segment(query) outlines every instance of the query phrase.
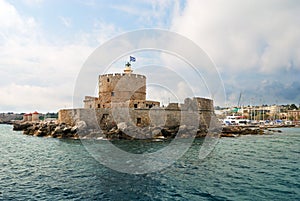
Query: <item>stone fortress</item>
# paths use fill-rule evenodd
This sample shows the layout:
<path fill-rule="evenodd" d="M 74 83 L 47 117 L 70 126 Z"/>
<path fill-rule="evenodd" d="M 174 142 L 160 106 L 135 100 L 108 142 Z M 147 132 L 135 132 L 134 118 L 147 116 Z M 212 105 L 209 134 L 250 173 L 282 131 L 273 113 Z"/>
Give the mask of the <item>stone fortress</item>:
<path fill-rule="evenodd" d="M 134 74 L 132 72 L 131 65 L 128 61 L 124 70 L 123 74 L 118 73 L 112 74 L 105 74 L 99 76 L 99 97 L 94 97 L 86 96 L 84 102 L 84 108 L 94 108 L 92 109 L 101 108 L 111 108 L 113 104 L 118 107 L 141 108 L 151 108 L 154 106 L 160 106 L 160 102 L 154 101 L 146 100 L 146 78 L 144 75 Z"/>
<path fill-rule="evenodd" d="M 196 97 L 192 98 L 186 98 L 182 104 L 176 103 L 170 103 L 165 107 L 160 107 L 160 102 L 151 100 L 146 100 L 146 76 L 138 74 L 134 74 L 129 61 L 125 66 L 124 73 L 106 74 L 99 76 L 99 92 L 97 97 L 86 96 L 84 100 L 84 108 L 72 109 L 64 109 L 60 110 L 58 115 L 60 123 L 64 123 L 71 126 L 83 127 L 91 132 L 97 129 L 104 133 L 105 137 L 122 139 L 129 135 L 133 138 L 155 138 L 155 136 L 168 137 L 174 137 L 178 130 L 183 127 L 197 134 L 197 136 L 202 136 L 206 134 L 211 121 L 211 117 L 214 116 L 213 100 L 209 99 Z M 88 133 L 84 131 L 84 136 Z"/>

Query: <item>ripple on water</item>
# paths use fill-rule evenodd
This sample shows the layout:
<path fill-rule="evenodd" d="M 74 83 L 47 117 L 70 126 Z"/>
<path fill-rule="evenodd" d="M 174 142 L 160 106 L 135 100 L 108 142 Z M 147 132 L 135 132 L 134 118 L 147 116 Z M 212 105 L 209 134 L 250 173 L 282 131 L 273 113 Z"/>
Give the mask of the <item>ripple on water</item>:
<path fill-rule="evenodd" d="M 11 132 L 11 126 L 0 125 L 0 154 L 0 200 L 297 200 L 300 196 L 300 185 L 299 173 L 300 163 L 299 159 L 300 147 L 299 129 L 284 129 L 282 134 L 267 136 L 245 136 L 238 138 L 222 138 L 211 154 L 205 160 L 199 161 L 198 156 L 202 140 L 198 138 L 188 152 L 171 166 L 166 169 L 156 173 L 141 175 L 131 175 L 116 172 L 105 167 L 93 159 L 79 141 L 25 136 L 18 132 Z M 162 143 L 142 144 L 147 142 L 120 141 L 116 142 L 119 147 L 124 147 L 133 153 L 148 151 L 152 152 L 166 145 Z"/>

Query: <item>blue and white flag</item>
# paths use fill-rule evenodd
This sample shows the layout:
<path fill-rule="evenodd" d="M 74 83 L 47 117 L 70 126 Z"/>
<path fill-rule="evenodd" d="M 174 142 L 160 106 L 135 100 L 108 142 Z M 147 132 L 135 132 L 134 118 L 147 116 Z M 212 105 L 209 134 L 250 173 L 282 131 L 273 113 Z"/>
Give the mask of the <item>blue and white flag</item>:
<path fill-rule="evenodd" d="M 131 56 L 130 57 L 130 62 L 136 62 L 136 58 Z"/>

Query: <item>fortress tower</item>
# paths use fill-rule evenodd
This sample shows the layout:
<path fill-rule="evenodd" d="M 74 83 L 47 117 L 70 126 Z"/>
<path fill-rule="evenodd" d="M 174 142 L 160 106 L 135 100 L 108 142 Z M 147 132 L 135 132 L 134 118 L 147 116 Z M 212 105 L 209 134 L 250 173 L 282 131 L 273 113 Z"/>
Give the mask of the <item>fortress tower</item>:
<path fill-rule="evenodd" d="M 142 75 L 134 74 L 132 72 L 130 63 L 127 63 L 124 70 L 124 74 L 108 74 L 99 76 L 99 97 L 101 100 L 101 104 L 120 103 L 128 101 L 139 100 L 146 100 L 146 77 Z"/>
<path fill-rule="evenodd" d="M 133 70 L 131 68 L 131 64 L 128 62 L 125 66 L 124 73 L 106 74 L 99 76 L 99 93 L 97 98 L 88 96 L 86 96 L 84 101 L 85 105 L 85 108 L 111 108 L 113 104 L 122 107 L 145 108 L 150 108 L 154 106 L 159 106 L 161 103 L 154 101 L 146 101 L 146 76 L 138 74 L 132 74 Z"/>
<path fill-rule="evenodd" d="M 64 109 L 59 111 L 59 122 L 63 122 L 69 125 L 75 125 L 78 120 L 85 122 L 88 128 L 94 129 L 98 129 L 98 125 L 103 129 L 108 131 L 119 123 L 125 123 L 128 125 L 135 125 L 139 127 L 144 127 L 148 126 L 157 127 L 166 127 L 172 129 L 177 128 L 181 125 L 192 126 L 197 126 L 202 130 L 210 125 L 211 118 L 214 114 L 213 101 L 210 99 L 196 97 L 192 98 L 186 98 L 183 104 L 175 103 L 171 103 L 166 107 L 160 107 L 160 103 L 156 101 L 146 100 L 146 76 L 138 74 L 134 74 L 130 63 L 125 64 L 124 73 L 105 74 L 99 75 L 98 82 L 99 91 L 98 92 L 98 97 L 86 96 L 84 100 L 84 108 L 70 109 Z M 137 135 L 141 135 L 135 130 L 130 134 Z M 144 133 L 142 133 L 141 139 L 144 139 Z M 149 135 L 151 136 L 154 133 L 150 131 Z M 119 132 L 118 135 L 122 136 Z"/>

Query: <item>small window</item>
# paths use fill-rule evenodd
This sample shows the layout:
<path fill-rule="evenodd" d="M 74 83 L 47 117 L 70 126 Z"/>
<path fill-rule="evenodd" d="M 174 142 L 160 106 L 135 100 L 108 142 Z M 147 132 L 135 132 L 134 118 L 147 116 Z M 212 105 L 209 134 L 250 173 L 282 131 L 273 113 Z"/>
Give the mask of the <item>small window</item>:
<path fill-rule="evenodd" d="M 90 105 L 90 108 L 92 108 L 92 105 Z"/>
<path fill-rule="evenodd" d="M 116 94 L 113 92 L 111 92 L 111 96 L 114 96 Z"/>
<path fill-rule="evenodd" d="M 137 118 L 137 124 L 141 124 L 141 118 Z"/>
<path fill-rule="evenodd" d="M 107 82 L 111 81 L 109 80 L 111 79 L 107 78 Z"/>
<path fill-rule="evenodd" d="M 100 108 L 100 104 L 98 104 L 98 108 Z"/>
<path fill-rule="evenodd" d="M 134 108 L 137 108 L 138 104 L 134 104 Z"/>

